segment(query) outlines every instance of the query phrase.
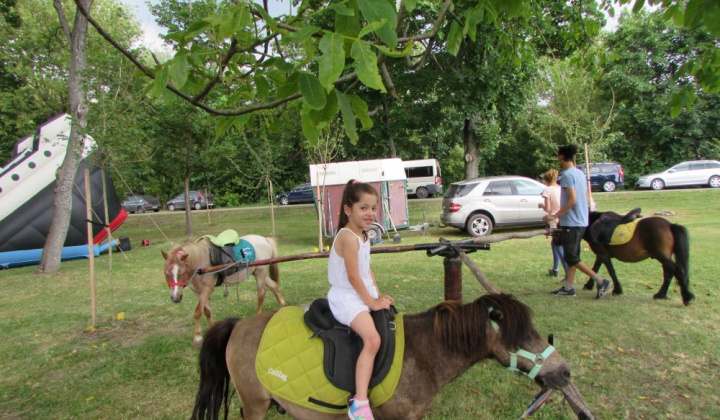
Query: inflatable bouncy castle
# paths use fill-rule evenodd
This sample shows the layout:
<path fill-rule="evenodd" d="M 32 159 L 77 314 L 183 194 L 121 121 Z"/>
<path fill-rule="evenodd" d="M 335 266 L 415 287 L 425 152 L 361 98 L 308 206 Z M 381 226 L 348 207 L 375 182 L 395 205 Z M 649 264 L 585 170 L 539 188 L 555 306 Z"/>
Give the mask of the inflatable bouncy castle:
<path fill-rule="evenodd" d="M 13 158 L 0 169 L 0 268 L 39 264 L 46 237 L 49 231 L 53 213 L 54 190 L 57 171 L 64 159 L 71 126 L 70 115 L 63 114 L 43 124 L 34 135 L 26 137 L 16 143 Z M 101 170 L 89 164 L 86 158 L 91 153 L 95 143 L 90 137 L 86 137 L 83 158 L 74 181 L 71 220 L 61 257 L 64 260 L 89 257 L 85 193 L 85 169 L 89 167 L 92 202 L 92 228 L 94 255 L 98 255 L 109 247 L 108 243 L 102 244 L 107 237 L 106 224 L 113 230 L 120 226 L 128 216 L 120 204 L 109 176 L 105 176 L 109 220 L 105 221 L 102 178 Z"/>

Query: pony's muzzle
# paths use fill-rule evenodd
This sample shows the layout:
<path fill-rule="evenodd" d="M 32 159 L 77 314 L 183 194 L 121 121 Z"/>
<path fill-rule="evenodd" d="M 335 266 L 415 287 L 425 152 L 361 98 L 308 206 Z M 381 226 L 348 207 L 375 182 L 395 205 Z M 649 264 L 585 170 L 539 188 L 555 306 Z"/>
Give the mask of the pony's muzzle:
<path fill-rule="evenodd" d="M 183 295 L 181 294 L 178 296 L 174 294 L 171 294 L 171 300 L 175 303 L 179 303 L 182 301 Z"/>
<path fill-rule="evenodd" d="M 543 387 L 554 389 L 562 389 L 571 383 L 571 371 L 569 365 L 565 363 L 548 370 L 545 372 L 543 368 L 535 378 L 536 383 Z"/>

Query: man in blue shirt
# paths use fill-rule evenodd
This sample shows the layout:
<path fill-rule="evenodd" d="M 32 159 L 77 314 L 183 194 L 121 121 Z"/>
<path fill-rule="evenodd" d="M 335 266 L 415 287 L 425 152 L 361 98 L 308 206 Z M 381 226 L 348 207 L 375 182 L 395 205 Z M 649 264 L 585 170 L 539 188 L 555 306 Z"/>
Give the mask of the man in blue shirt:
<path fill-rule="evenodd" d="M 557 156 L 560 167 L 563 171 L 560 183 L 561 189 L 561 209 L 553 215 L 546 215 L 543 219 L 547 222 L 554 219 L 559 219 L 558 227 L 561 231 L 560 237 L 564 252 L 564 257 L 568 265 L 567 276 L 561 288 L 551 293 L 558 296 L 575 296 L 574 280 L 577 269 L 593 278 L 597 284 L 597 291 L 596 300 L 601 298 L 606 294 L 611 282 L 599 276 L 585 263 L 580 259 L 581 242 L 589 222 L 589 212 L 586 176 L 575 166 L 575 156 L 577 152 L 577 146 L 572 144 L 559 147 Z"/>

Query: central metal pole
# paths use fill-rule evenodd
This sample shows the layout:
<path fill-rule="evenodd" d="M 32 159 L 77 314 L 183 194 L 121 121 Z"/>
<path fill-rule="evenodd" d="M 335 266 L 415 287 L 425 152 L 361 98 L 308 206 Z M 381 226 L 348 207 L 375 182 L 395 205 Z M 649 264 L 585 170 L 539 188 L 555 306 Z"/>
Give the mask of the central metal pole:
<path fill-rule="evenodd" d="M 459 258 L 446 257 L 444 260 L 444 280 L 445 300 L 455 300 L 462 301 L 462 260 Z"/>

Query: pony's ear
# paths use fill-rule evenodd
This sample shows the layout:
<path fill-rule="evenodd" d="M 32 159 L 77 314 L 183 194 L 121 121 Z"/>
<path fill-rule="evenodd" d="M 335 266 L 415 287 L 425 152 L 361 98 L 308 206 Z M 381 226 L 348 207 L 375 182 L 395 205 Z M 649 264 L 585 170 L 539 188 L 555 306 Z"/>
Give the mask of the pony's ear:
<path fill-rule="evenodd" d="M 181 256 L 180 254 L 180 259 L 184 261 L 185 260 L 189 257 L 189 254 L 182 254 Z"/>
<path fill-rule="evenodd" d="M 168 255 L 165 251 L 161 250 L 162 255 L 165 260 L 167 260 L 168 256 Z"/>
<path fill-rule="evenodd" d="M 504 317 L 503 313 L 501 311 L 493 309 L 489 314 L 490 319 L 497 322 L 501 321 Z"/>

